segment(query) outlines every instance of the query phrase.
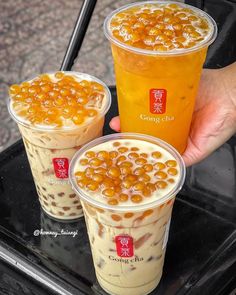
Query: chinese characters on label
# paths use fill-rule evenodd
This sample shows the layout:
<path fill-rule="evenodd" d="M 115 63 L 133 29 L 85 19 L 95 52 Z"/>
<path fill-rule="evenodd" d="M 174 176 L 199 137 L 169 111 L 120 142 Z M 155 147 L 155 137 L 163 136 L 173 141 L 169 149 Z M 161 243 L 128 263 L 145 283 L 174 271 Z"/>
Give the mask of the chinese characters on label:
<path fill-rule="evenodd" d="M 133 257 L 134 253 L 133 252 L 133 238 L 127 235 L 120 235 L 115 237 L 115 241 L 116 245 L 117 255 L 121 257 Z"/>
<path fill-rule="evenodd" d="M 164 114 L 166 111 L 166 103 L 167 91 L 164 89 L 150 89 L 150 112 L 154 114 Z"/>
<path fill-rule="evenodd" d="M 68 172 L 69 164 L 69 160 L 66 158 L 54 158 L 53 161 L 54 171 L 57 178 L 59 178 L 63 179 L 68 178 Z"/>

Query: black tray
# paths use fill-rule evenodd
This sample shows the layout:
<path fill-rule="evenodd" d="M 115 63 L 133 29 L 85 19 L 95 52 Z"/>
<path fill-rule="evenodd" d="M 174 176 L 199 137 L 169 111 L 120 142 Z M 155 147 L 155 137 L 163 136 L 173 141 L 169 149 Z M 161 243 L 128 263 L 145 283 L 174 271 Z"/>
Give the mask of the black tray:
<path fill-rule="evenodd" d="M 174 207 L 163 277 L 159 286 L 152 294 L 207 294 L 222 295 L 233 289 L 236 283 L 235 275 L 236 271 L 236 225 L 235 162 L 234 164 L 236 141 L 232 139 L 204 162 L 188 171 L 186 185 L 178 197 Z M 51 292 L 58 294 L 105 294 L 100 288 L 96 281 L 85 224 L 83 218 L 76 222 L 70 223 L 63 223 L 55 221 L 46 216 L 41 210 L 23 145 L 21 140 L 0 155 L 0 257 L 15 268 L 23 272 L 41 285 L 48 289 L 47 294 Z M 34 232 L 40 229 L 59 232 L 62 230 L 73 231 L 78 230 L 78 234 L 74 238 L 70 236 L 35 236 Z M 111 88 L 113 96 L 113 107 L 106 118 L 105 133 L 111 132 L 107 123 L 117 112 L 117 108 L 115 88 Z"/>

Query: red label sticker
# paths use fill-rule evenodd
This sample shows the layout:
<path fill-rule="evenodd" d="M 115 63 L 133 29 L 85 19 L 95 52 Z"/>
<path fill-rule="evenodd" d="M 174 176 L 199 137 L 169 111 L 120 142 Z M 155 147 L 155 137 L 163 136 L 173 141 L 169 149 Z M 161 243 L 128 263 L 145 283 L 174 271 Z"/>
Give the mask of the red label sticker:
<path fill-rule="evenodd" d="M 68 178 L 69 161 L 68 158 L 53 158 L 53 162 L 54 170 L 56 177 L 59 178 L 63 179 Z"/>
<path fill-rule="evenodd" d="M 166 111 L 166 103 L 167 91 L 164 89 L 150 89 L 150 112 L 154 114 L 164 114 Z"/>
<path fill-rule="evenodd" d="M 120 235 L 115 237 L 115 241 L 116 245 L 117 255 L 121 257 L 132 257 L 134 255 L 133 246 L 133 238 L 127 235 Z"/>

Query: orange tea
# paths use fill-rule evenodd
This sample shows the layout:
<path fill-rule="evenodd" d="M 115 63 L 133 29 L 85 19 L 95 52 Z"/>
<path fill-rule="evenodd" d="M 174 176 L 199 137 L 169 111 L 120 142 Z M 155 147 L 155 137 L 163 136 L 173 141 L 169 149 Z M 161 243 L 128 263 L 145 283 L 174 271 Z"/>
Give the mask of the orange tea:
<path fill-rule="evenodd" d="M 162 1 L 148 1 L 125 6 L 113 12 L 105 21 L 105 34 L 111 42 L 114 61 L 117 86 L 119 111 L 121 122 L 121 132 L 138 132 L 156 136 L 170 143 L 181 153 L 185 150 L 197 91 L 202 68 L 206 55 L 208 46 L 213 42 L 216 36 L 216 25 L 213 19 L 204 12 L 194 7 L 185 4 Z"/>

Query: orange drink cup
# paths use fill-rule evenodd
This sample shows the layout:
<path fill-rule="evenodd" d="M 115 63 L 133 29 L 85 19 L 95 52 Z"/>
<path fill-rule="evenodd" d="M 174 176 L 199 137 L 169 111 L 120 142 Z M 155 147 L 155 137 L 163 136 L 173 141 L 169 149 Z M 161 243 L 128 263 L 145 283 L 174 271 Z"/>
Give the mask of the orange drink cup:
<path fill-rule="evenodd" d="M 110 106 L 111 100 L 110 92 L 103 82 L 87 74 L 72 72 L 55 72 L 57 73 L 44 74 L 19 85 L 14 85 L 10 87 L 9 111 L 12 117 L 18 125 L 20 131 L 23 139 L 39 199 L 42 209 L 50 216 L 62 220 L 68 220 L 75 219 L 83 215 L 82 208 L 78 197 L 73 191 L 69 182 L 68 170 L 70 161 L 73 156 L 80 147 L 86 143 L 102 135 L 102 131 L 104 123 L 104 117 Z"/>
<path fill-rule="evenodd" d="M 111 13 L 105 20 L 104 29 L 106 37 L 110 40 L 114 62 L 118 96 L 118 102 L 122 132 L 135 132 L 149 134 L 160 138 L 172 145 L 181 153 L 185 150 L 200 77 L 203 64 L 205 60 L 208 47 L 216 38 L 217 28 L 213 19 L 203 11 L 188 5 L 167 1 L 147 1 L 127 5 Z"/>
<path fill-rule="evenodd" d="M 142 295 L 150 293 L 158 284 L 161 279 L 172 209 L 176 195 L 181 188 L 185 178 L 185 169 L 183 161 L 178 152 L 168 144 L 154 137 L 140 134 L 122 133 L 102 137 L 95 140 L 83 147 L 73 158 L 70 168 L 70 180 L 75 191 L 81 199 L 89 237 L 97 279 L 103 289 L 110 294 L 119 295 L 129 294 L 134 295 Z"/>

